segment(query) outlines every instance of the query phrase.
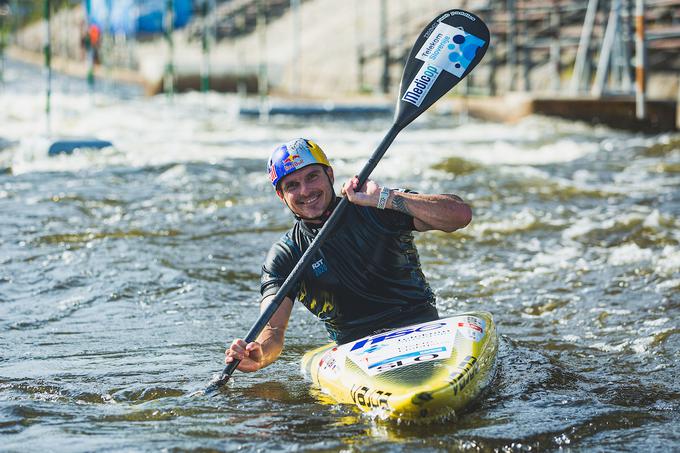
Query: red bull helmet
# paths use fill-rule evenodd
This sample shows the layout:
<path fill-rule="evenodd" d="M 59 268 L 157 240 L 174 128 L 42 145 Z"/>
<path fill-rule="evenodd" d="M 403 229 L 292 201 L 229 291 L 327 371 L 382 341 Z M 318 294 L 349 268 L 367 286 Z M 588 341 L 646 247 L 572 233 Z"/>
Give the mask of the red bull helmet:
<path fill-rule="evenodd" d="M 278 183 L 283 177 L 309 165 L 318 164 L 330 167 L 330 164 L 326 156 L 319 146 L 311 140 L 300 138 L 283 144 L 276 148 L 273 152 L 267 164 L 267 171 L 272 185 L 277 188 Z"/>

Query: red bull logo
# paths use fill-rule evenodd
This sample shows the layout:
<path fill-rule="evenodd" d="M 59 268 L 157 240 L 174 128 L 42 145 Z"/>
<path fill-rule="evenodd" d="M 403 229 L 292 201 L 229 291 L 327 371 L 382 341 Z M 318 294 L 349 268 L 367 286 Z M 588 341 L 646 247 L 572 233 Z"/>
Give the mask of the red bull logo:
<path fill-rule="evenodd" d="M 282 161 L 285 163 L 293 163 L 294 161 L 295 160 L 300 158 L 300 155 L 298 154 L 289 154 L 289 156 Z"/>
<path fill-rule="evenodd" d="M 282 160 L 285 172 L 287 172 L 303 164 L 303 160 L 299 154 L 289 154 L 286 158 Z"/>

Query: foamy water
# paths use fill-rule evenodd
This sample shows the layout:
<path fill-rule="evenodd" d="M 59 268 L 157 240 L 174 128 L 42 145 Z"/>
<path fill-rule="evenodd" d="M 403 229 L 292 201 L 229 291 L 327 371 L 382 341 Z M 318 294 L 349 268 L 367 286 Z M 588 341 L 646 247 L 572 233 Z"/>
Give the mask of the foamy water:
<path fill-rule="evenodd" d="M 421 259 L 443 315 L 475 309 L 493 312 L 501 338 L 498 376 L 485 396 L 456 422 L 425 428 L 380 425 L 345 407 L 330 404 L 304 381 L 298 369 L 301 353 L 325 342 L 323 327 L 299 306 L 295 309 L 282 359 L 260 373 L 236 376 L 225 394 L 213 399 L 188 396 L 203 387 L 221 367 L 223 348 L 235 336 L 243 336 L 257 316 L 259 269 L 268 247 L 291 224 L 291 216 L 273 194 L 263 169 L 273 146 L 300 135 L 316 139 L 333 160 L 339 189 L 341 181 L 358 172 L 390 126 L 390 118 L 378 116 L 352 119 L 277 117 L 261 120 L 240 117 L 238 108 L 252 102 L 232 95 L 195 93 L 144 99 L 136 89 L 104 83 L 91 95 L 82 81 L 57 77 L 52 101 L 51 136 L 47 134 L 42 74 L 31 67 L 10 63 L 0 94 L 0 348 L 0 429 L 4 451 L 55 449 L 61 451 L 184 449 L 318 451 L 554 450 L 558 449 L 618 451 L 677 449 L 679 383 L 677 366 L 680 298 L 680 135 L 643 136 L 580 123 L 533 117 L 511 125 L 461 121 L 457 115 L 425 115 L 399 135 L 372 176 L 381 183 L 426 192 L 456 192 L 473 206 L 473 224 L 451 235 L 435 232 L 416 236 Z M 74 136 L 111 140 L 114 147 L 48 158 L 46 149 L 54 139 Z"/>

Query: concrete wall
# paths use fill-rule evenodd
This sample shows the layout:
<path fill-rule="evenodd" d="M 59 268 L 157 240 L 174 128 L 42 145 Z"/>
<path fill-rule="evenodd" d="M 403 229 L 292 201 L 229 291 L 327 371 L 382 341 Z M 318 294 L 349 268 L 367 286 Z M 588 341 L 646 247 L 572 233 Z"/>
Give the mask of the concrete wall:
<path fill-rule="evenodd" d="M 380 0 L 315 0 L 302 3 L 300 10 L 300 30 L 295 31 L 293 14 L 291 10 L 267 26 L 265 50 L 260 50 L 258 32 L 233 40 L 220 42 L 213 50 L 210 61 L 213 72 L 217 74 L 229 73 L 243 75 L 257 74 L 260 61 L 266 61 L 270 87 L 275 93 L 294 94 L 297 86 L 299 96 L 314 96 L 356 94 L 359 90 L 358 46 L 362 43 L 368 52 L 378 49 L 380 41 Z M 388 0 L 388 39 L 392 41 L 402 38 L 413 42 L 423 26 L 440 12 L 461 5 L 462 1 L 422 0 Z M 155 79 L 165 63 L 167 53 L 163 43 L 147 43 L 138 45 L 140 69 L 146 78 Z M 202 59 L 199 42 L 187 43 L 179 31 L 175 52 L 179 74 L 198 71 Z M 365 68 L 365 83 L 370 90 L 378 90 L 382 64 L 375 58 Z M 391 66 L 391 76 L 395 90 L 401 75 L 401 64 Z M 299 55 L 295 54 L 295 37 L 297 31 L 300 44 Z"/>

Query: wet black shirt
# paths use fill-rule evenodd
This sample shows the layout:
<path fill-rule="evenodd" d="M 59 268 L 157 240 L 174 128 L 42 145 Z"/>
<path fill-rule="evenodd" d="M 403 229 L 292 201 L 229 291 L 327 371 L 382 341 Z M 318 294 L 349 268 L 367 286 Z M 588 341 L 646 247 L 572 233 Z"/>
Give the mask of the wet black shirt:
<path fill-rule="evenodd" d="M 347 342 L 381 329 L 436 318 L 435 297 L 422 272 L 412 232 L 415 228 L 412 217 L 393 210 L 381 210 L 349 204 L 341 220 L 305 270 L 301 281 L 288 296 L 293 300 L 298 299 L 315 315 L 324 322 L 331 338 L 339 343 Z M 311 243 L 319 230 L 298 219 L 294 225 L 270 250 L 262 267 L 261 292 L 263 296 L 275 294 Z"/>

